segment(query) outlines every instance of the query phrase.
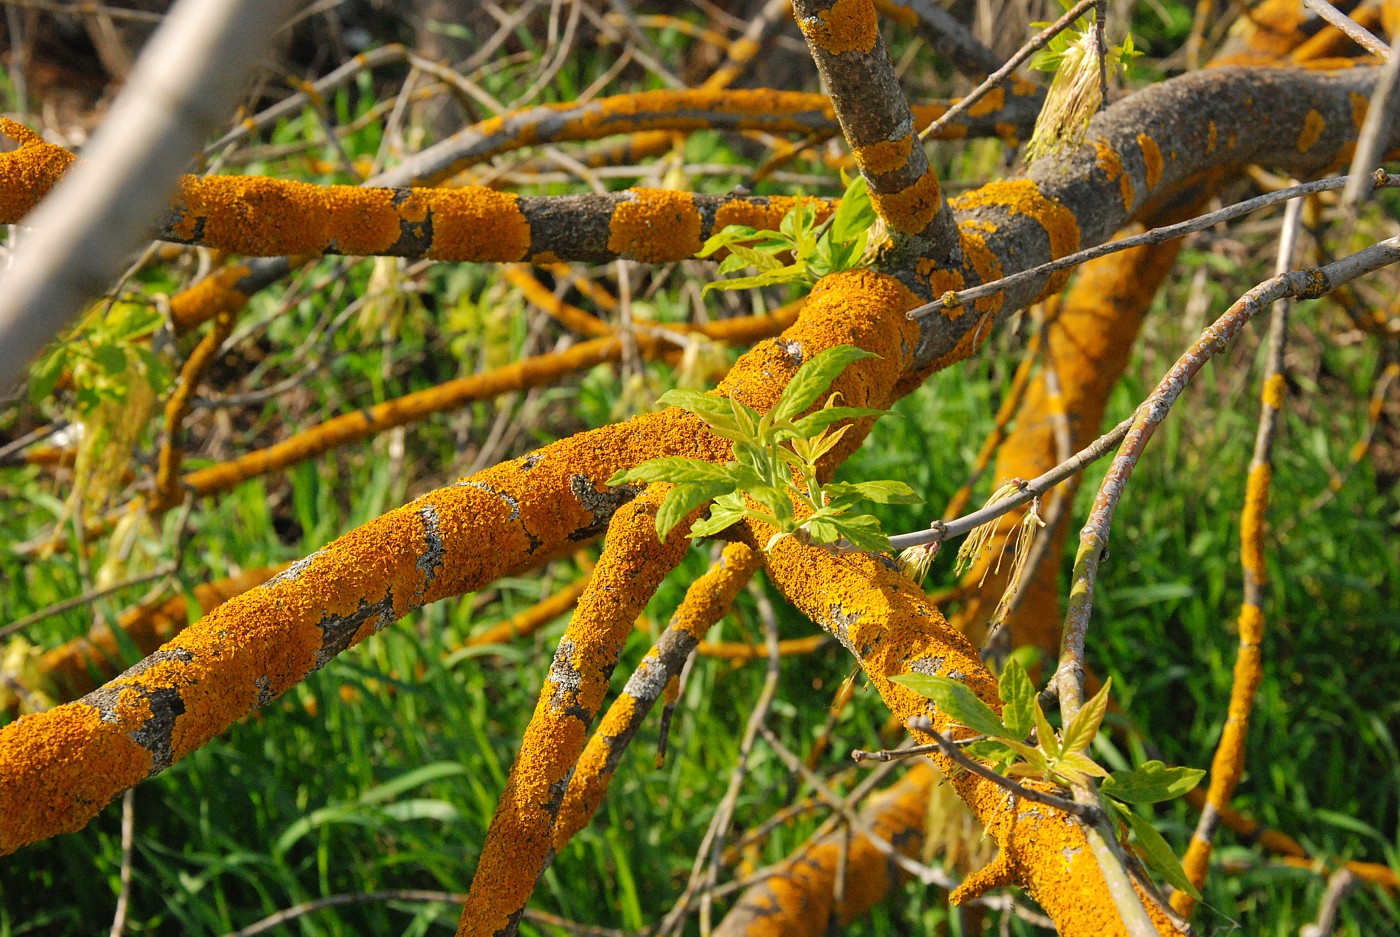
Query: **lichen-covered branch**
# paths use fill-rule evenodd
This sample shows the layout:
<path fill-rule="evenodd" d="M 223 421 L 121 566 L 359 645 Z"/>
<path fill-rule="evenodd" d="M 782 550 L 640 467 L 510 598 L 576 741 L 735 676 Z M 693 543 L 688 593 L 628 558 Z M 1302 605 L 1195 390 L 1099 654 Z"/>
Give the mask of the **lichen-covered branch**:
<path fill-rule="evenodd" d="M 665 576 L 679 563 L 690 543 L 685 536 L 690 523 L 678 525 L 664 544 L 657 541 L 655 514 L 665 492 L 658 485 L 617 511 L 609 525 L 604 552 L 561 640 L 487 835 L 457 931 L 459 937 L 504 937 L 514 932 L 536 880 L 553 855 L 555 821 L 590 727 L 608 689 L 609 680 L 633 623 Z"/>
<path fill-rule="evenodd" d="M 687 589 L 686 595 L 662 635 L 635 670 L 587 743 L 566 791 L 554 831 L 553 851 L 561 851 L 571 838 L 589 822 L 604 797 L 621 756 L 671 680 L 677 676 L 705 633 L 727 613 L 732 601 L 761 565 L 760 553 L 743 543 L 727 544 L 719 560 Z"/>
<path fill-rule="evenodd" d="M 794 0 L 794 12 L 834 106 L 841 129 L 868 184 L 872 203 L 893 234 L 916 253 L 942 262 L 951 258 L 957 245 L 956 226 L 938 181 L 918 140 L 912 116 L 881 37 L 872 0 Z"/>

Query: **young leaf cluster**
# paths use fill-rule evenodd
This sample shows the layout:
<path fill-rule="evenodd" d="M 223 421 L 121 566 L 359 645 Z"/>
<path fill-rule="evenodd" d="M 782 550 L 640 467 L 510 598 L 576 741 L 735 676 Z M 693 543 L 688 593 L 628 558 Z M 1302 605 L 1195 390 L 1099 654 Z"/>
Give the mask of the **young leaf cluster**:
<path fill-rule="evenodd" d="M 49 398 L 60 380 L 67 373 L 67 385 L 73 394 L 74 408 L 79 414 L 89 413 L 105 402 L 121 402 L 128 394 L 131 373 L 143 374 L 157 394 L 170 384 L 171 374 L 166 363 L 152 351 L 148 337 L 162 326 L 165 316 L 152 304 L 119 302 L 88 316 L 65 341 L 57 343 L 32 365 L 27 391 L 32 402 L 39 403 Z"/>
<path fill-rule="evenodd" d="M 983 760 L 1004 776 L 1030 778 L 1070 787 L 1087 783 L 1090 777 L 1101 778 L 1100 798 L 1111 815 L 1134 832 L 1148 865 L 1175 887 L 1199 898 L 1199 894 L 1187 878 L 1175 854 L 1148 819 L 1135 813 L 1129 805 L 1144 805 L 1178 798 L 1194 788 L 1205 774 L 1201 769 L 1170 767 L 1155 759 L 1131 770 L 1107 772 L 1087 754 L 1107 710 L 1111 678 L 1058 734 L 1042 710 L 1034 684 L 1020 663 L 1012 657 L 1001 674 L 998 687 L 1003 710 L 1000 716 L 963 684 L 949 678 L 911 673 L 892 679 L 930 699 L 953 720 L 985 737 L 965 745 L 966 754 Z"/>
<path fill-rule="evenodd" d="M 740 401 L 686 390 L 670 390 L 659 399 L 661 404 L 678 406 L 700 417 L 715 434 L 732 441 L 735 459 L 723 465 L 681 457 L 659 458 L 614 474 L 607 484 L 667 482 L 673 485 L 658 510 L 655 527 L 661 539 L 692 510 L 713 500 L 709 517 L 692 526 L 690 538 L 713 535 L 748 517 L 777 529 L 768 547 L 783 536 L 794 535 L 816 544 L 834 544 L 844 539 L 853 548 L 872 551 L 889 549 L 889 541 L 875 517 L 851 512 L 862 499 L 883 503 L 915 503 L 923 500 L 908 485 L 897 481 L 834 482 L 823 485 L 816 480 L 817 462 L 839 442 L 851 425 L 832 429 L 841 420 L 883 415 L 882 409 L 836 406 L 837 394 L 830 395 L 821 409 L 801 417 L 823 394 L 851 362 L 873 355 L 852 345 L 830 347 L 802 365 L 767 414 L 760 414 Z"/>
<path fill-rule="evenodd" d="M 778 231 L 760 230 L 741 225 L 730 225 L 710 237 L 696 256 L 707 257 L 724 248 L 729 254 L 721 262 L 718 273 L 722 275 L 748 267 L 757 269 L 759 274 L 708 283 L 703 289 L 744 289 L 791 282 L 814 282 L 824 276 L 858 266 L 870 243 L 872 230 L 877 218 L 863 177 L 859 175 L 849 181 L 836 211 L 824 223 L 816 223 L 816 208 L 810 203 L 804 203 L 785 213 Z"/>

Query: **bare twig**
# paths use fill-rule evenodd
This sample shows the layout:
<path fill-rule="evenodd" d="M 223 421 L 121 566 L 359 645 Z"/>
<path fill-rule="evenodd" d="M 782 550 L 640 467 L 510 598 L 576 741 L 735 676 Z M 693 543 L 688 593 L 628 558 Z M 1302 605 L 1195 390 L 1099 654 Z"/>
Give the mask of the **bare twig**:
<path fill-rule="evenodd" d="M 1101 486 L 1081 536 L 1075 563 L 1068 611 L 1062 636 L 1060 661 L 1053 679 L 1057 683 L 1063 717 L 1071 720 L 1079 709 L 1083 691 L 1084 645 L 1097 570 L 1107 548 L 1109 529 L 1117 506 L 1143 449 L 1186 385 L 1211 357 L 1227 348 L 1247 322 L 1277 300 L 1290 297 L 1317 298 L 1362 275 L 1400 261 L 1400 237 L 1391 238 L 1323 267 L 1295 271 L 1271 278 L 1247 292 L 1220 317 L 1175 364 L 1133 416 L 1133 423 Z"/>
<path fill-rule="evenodd" d="M 1304 5 L 1313 11 L 1322 19 L 1339 30 L 1369 52 L 1385 61 L 1391 58 L 1391 50 L 1385 43 L 1364 27 L 1331 4 L 1328 0 L 1303 0 Z"/>
<path fill-rule="evenodd" d="M 134 788 L 126 790 L 122 800 L 121 839 L 121 860 L 119 876 L 119 891 L 112 924 L 109 930 L 109 937 L 122 937 L 126 923 L 130 898 L 133 848 L 134 838 Z"/>
<path fill-rule="evenodd" d="M 1365 177 L 1356 178 L 1356 173 L 1366 173 L 1380 161 L 1386 129 L 1394 125 L 1400 98 L 1396 88 L 1400 80 L 1400 36 L 1396 36 L 1387 62 L 1372 94 L 1365 118 L 1358 136 L 1356 148 L 1349 170 L 1349 180 L 1342 194 L 1342 204 L 1349 208 L 1357 205 L 1366 193 Z"/>
<path fill-rule="evenodd" d="M 1333 873 L 1330 877 L 1320 905 L 1317 920 L 1305 925 L 1300 929 L 1300 937 L 1330 937 L 1334 928 L 1341 903 L 1356 882 L 1356 877 L 1344 867 Z"/>
<path fill-rule="evenodd" d="M 950 291 L 932 302 L 914 308 L 907 314 L 909 318 L 920 318 L 944 308 L 963 305 L 974 300 L 1000 292 L 1022 282 L 1074 267 L 1094 259 L 1146 244 L 1157 244 L 1225 222 L 1284 201 L 1319 192 L 1343 189 L 1351 177 L 1341 176 L 1311 182 L 1267 194 L 1179 223 L 1149 230 L 1141 234 L 1105 243 L 982 285 L 959 291 Z M 1378 170 L 1375 174 L 1362 177 L 1370 182 L 1372 188 L 1400 188 L 1400 177 Z"/>

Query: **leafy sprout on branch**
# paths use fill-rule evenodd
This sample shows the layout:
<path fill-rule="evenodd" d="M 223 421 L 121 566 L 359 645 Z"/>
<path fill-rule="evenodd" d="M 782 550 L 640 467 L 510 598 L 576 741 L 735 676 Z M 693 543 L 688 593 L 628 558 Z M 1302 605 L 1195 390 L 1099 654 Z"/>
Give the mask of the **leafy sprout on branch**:
<path fill-rule="evenodd" d="M 853 346 L 840 344 L 803 363 L 769 412 L 762 415 L 738 400 L 684 390 L 670 390 L 659 399 L 661 404 L 678 406 L 700 417 L 714 433 L 732 442 L 736 459 L 723 465 L 682 457 L 658 458 L 612 475 L 607 484 L 667 482 L 674 486 L 662 502 L 656 517 L 656 530 L 662 540 L 692 510 L 713 500 L 709 517 L 691 527 L 691 539 L 716 534 L 746 517 L 769 525 L 777 530 L 766 545 L 769 550 L 782 537 L 792 535 L 814 544 L 846 544 L 855 549 L 874 551 L 890 549 L 889 540 L 874 516 L 851 512 L 862 499 L 888 504 L 922 502 L 922 498 L 902 481 L 818 482 L 817 463 L 838 444 L 852 424 L 833 428 L 841 420 L 882 416 L 886 410 L 838 406 L 839 392 L 829 395 L 820 409 L 802 417 L 850 363 L 873 355 Z"/>
<path fill-rule="evenodd" d="M 857 175 L 848 181 L 837 210 L 825 222 L 817 223 L 815 204 L 805 202 L 789 210 L 780 222 L 779 230 L 758 230 L 744 225 L 729 225 L 710 237 L 696 256 L 704 258 L 726 248 L 730 254 L 719 265 L 718 273 L 722 275 L 748 267 L 760 270 L 757 275 L 714 281 L 705 285 L 703 293 L 713 289 L 729 290 L 753 288 L 795 282 L 815 283 L 820 277 L 861 266 L 872 244 L 878 246 L 882 238 L 864 177 Z"/>
<path fill-rule="evenodd" d="M 944 677 L 912 672 L 891 679 L 929 699 L 952 720 L 983 736 L 962 747 L 969 756 L 982 760 L 1006 778 L 1025 778 L 1066 788 L 1087 786 L 1091 778 L 1102 778 L 1098 796 L 1110 817 L 1133 832 L 1147 864 L 1175 887 L 1199 899 L 1199 893 L 1187 877 L 1174 851 L 1148 819 L 1136 813 L 1130 805 L 1144 805 L 1175 799 L 1194 789 L 1206 773 L 1200 769 L 1168 766 L 1153 759 L 1134 769 L 1108 772 L 1087 754 L 1106 713 L 1112 681 L 1111 677 L 1058 734 L 1045 715 L 1031 679 L 1019 661 L 1012 656 L 1000 674 L 998 692 L 1003 708 L 1000 716 L 963 683 Z"/>

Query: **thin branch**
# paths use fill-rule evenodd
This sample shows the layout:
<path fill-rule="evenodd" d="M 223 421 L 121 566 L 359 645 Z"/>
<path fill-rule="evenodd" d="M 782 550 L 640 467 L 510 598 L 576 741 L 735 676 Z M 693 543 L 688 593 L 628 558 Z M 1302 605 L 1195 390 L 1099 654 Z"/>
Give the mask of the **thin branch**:
<path fill-rule="evenodd" d="M 919 545 L 939 542 L 965 534 L 1042 495 L 1066 479 L 1076 474 L 1105 455 L 1123 440 L 1132 424 L 1132 418 L 1128 418 L 1067 460 L 1032 480 L 1021 483 L 1018 491 L 1004 499 L 951 521 L 935 520 L 927 530 L 895 535 L 890 538 L 892 548 L 898 550 Z"/>
<path fill-rule="evenodd" d="M 1381 242 L 1326 266 L 1301 270 L 1273 277 L 1247 292 L 1207 329 L 1166 375 L 1134 415 L 1132 425 L 1101 486 L 1081 536 L 1074 567 L 1069 607 L 1062 635 L 1060 662 L 1053 679 L 1057 683 L 1063 717 L 1071 720 L 1078 711 L 1083 692 L 1084 644 L 1098 567 L 1107 550 L 1109 529 L 1116 509 L 1143 449 L 1186 385 L 1211 357 L 1226 349 L 1242 328 L 1256 315 L 1277 300 L 1290 297 L 1317 298 L 1358 277 L 1400 261 L 1400 236 Z"/>
<path fill-rule="evenodd" d="M 941 752 L 960 767 L 1006 790 L 1016 797 L 1057 809 L 1072 815 L 1090 825 L 1103 816 L 1102 811 L 1096 807 L 1079 803 L 1069 799 L 1024 786 L 965 755 L 955 743 L 937 731 L 926 715 L 909 720 L 908 728 L 931 737 Z"/>
<path fill-rule="evenodd" d="M 921 141 L 937 134 L 948 124 L 959 117 L 991 91 L 1005 81 L 1023 62 L 1045 46 L 1050 40 L 1073 24 L 1081 16 L 1101 0 L 1081 0 L 1057 20 L 1026 43 L 1000 68 L 994 72 L 974 90 L 955 104 L 946 112 L 919 133 Z"/>
<path fill-rule="evenodd" d="M 1356 876 L 1344 868 L 1333 873 L 1330 877 L 1320 905 L 1317 920 L 1303 926 L 1300 931 L 1300 937 L 1329 937 L 1333 932 L 1341 903 L 1356 882 Z"/>
<path fill-rule="evenodd" d="M 1365 177 L 1355 179 L 1356 173 L 1365 173 L 1378 163 L 1383 155 L 1386 131 L 1394 125 L 1400 97 L 1397 93 L 1397 85 L 1400 81 L 1400 34 L 1394 37 L 1394 45 L 1370 99 L 1366 115 L 1359 133 L 1352 162 L 1349 168 L 1349 181 L 1342 195 L 1342 205 L 1351 207 L 1359 203 L 1365 193 Z"/>
<path fill-rule="evenodd" d="M 57 602 L 14 621 L 0 628 L 0 640 L 22 630 L 40 621 L 75 608 L 89 604 L 117 592 L 171 575 L 178 571 L 179 563 L 169 563 L 147 573 L 101 588 L 91 590 L 77 596 Z"/>
<path fill-rule="evenodd" d="M 1091 260 L 1145 244 L 1157 244 L 1231 220 L 1278 203 L 1320 192 L 1344 189 L 1351 176 L 1339 176 L 1307 183 L 1270 193 L 1179 223 L 1149 230 L 1141 234 L 1104 243 L 990 282 L 961 291 L 950 291 L 934 301 L 912 309 L 907 315 L 912 319 L 925 317 L 941 309 L 965 305 L 974 300 L 997 293 L 1023 282 L 1077 266 Z M 1372 190 L 1380 188 L 1400 188 L 1400 177 L 1378 170 L 1373 176 L 1363 177 L 1371 180 Z"/>
<path fill-rule="evenodd" d="M 1303 0 L 1304 5 L 1313 11 L 1322 19 L 1339 30 L 1369 52 L 1388 62 L 1391 57 L 1391 49 L 1385 43 L 1364 27 L 1331 4 L 1328 0 Z"/>

